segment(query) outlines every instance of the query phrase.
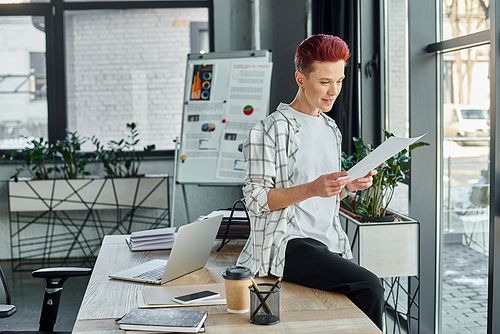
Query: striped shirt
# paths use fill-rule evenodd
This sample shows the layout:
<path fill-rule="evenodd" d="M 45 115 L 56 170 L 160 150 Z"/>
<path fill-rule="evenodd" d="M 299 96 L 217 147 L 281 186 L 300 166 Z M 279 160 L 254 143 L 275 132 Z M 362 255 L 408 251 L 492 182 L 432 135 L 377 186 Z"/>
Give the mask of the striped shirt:
<path fill-rule="evenodd" d="M 285 188 L 293 186 L 293 173 L 298 151 L 298 133 L 301 127 L 287 104 L 281 103 L 276 111 L 255 125 L 250 131 L 244 143 L 243 152 L 245 157 L 247 174 L 243 191 L 247 208 L 250 214 L 251 231 L 246 244 L 237 260 L 237 264 L 247 267 L 255 274 L 261 276 L 267 276 L 269 273 L 276 276 L 282 276 L 284 271 L 286 245 L 295 222 L 295 205 L 283 209 L 271 211 L 268 206 L 267 197 L 269 190 L 275 188 Z M 347 236 L 340 226 L 338 213 L 340 202 L 340 197 L 336 196 L 334 211 L 335 220 L 334 225 L 338 231 L 340 248 L 343 257 L 350 259 L 352 256 Z M 337 137 L 337 144 L 338 156 L 341 157 L 341 134 L 334 120 L 320 112 L 321 116 L 325 118 Z"/>

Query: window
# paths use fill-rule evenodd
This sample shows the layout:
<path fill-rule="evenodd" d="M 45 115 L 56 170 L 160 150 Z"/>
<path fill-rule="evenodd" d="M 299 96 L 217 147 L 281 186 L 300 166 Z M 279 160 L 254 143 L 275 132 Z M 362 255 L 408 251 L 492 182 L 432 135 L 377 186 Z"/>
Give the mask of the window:
<path fill-rule="evenodd" d="M 443 39 L 445 40 L 470 34 L 489 29 L 490 25 L 489 0 L 443 0 L 443 25 L 442 29 L 443 33 Z"/>
<path fill-rule="evenodd" d="M 126 137 L 127 131 L 126 124 L 133 122 L 137 124 L 142 146 L 153 144 L 160 150 L 174 149 L 174 139 L 180 134 L 182 113 L 187 54 L 191 53 L 191 22 L 208 21 L 208 11 L 204 8 L 157 8 L 146 9 L 65 11 L 66 80 L 68 129 L 84 137 L 96 136 L 103 144 Z M 95 149 L 90 140 L 83 145 L 83 150 L 90 151 Z"/>
<path fill-rule="evenodd" d="M 442 25 L 442 37 L 444 41 L 436 44 L 442 66 L 438 81 L 441 85 L 438 94 L 442 96 L 439 120 L 442 142 L 441 163 L 443 167 L 440 179 L 442 194 L 440 213 L 442 223 L 440 260 L 441 268 L 438 283 L 440 287 L 437 298 L 440 302 L 440 333 L 456 333 L 470 331 L 487 333 L 487 325 L 489 248 L 490 164 L 489 112 L 490 104 L 490 55 L 489 38 L 479 41 L 476 33 L 489 29 L 489 1 L 457 0 L 443 0 Z M 475 36 L 476 40 L 471 42 L 471 36 Z"/>
<path fill-rule="evenodd" d="M 45 54 L 46 40 L 45 33 L 38 28 L 44 21 L 43 17 L 21 16 L 0 16 L 0 149 L 24 148 L 29 140 L 40 137 L 47 137 L 47 120 L 48 111 L 46 95 L 45 68 Z"/>
<path fill-rule="evenodd" d="M 442 266 L 440 299 L 442 300 L 441 319 L 442 333 L 456 333 L 466 327 L 471 330 L 486 332 L 487 320 L 488 285 L 489 197 L 489 126 L 488 122 L 489 98 L 489 45 L 454 52 L 454 56 L 443 54 L 443 60 L 452 62 L 451 66 L 442 67 L 453 71 L 443 70 L 443 82 L 448 82 L 452 85 L 443 85 L 443 96 L 450 98 L 443 100 L 443 149 L 442 156 L 443 174 L 441 178 L 444 206 L 441 210 L 443 225 Z"/>
<path fill-rule="evenodd" d="M 209 52 L 209 44 L 208 23 L 206 22 L 191 22 L 191 53 L 204 53 Z"/>
<path fill-rule="evenodd" d="M 30 65 L 29 85 L 30 101 L 38 100 L 46 100 L 47 91 L 46 78 L 46 69 L 45 52 L 30 52 L 30 59 L 31 67 Z"/>
<path fill-rule="evenodd" d="M 175 137 L 180 134 L 185 70 L 187 54 L 195 52 L 209 52 L 213 45 L 210 37 L 209 22 L 212 15 L 212 0 L 198 1 L 136 1 L 132 2 L 112 1 L 68 1 L 46 0 L 37 4 L 21 3 L 8 7 L 0 15 L 0 150 L 25 147 L 29 139 L 42 137 L 52 143 L 65 137 L 68 131 L 75 132 L 82 138 L 96 136 L 102 144 L 127 137 L 126 123 L 137 123 L 142 146 L 155 144 L 157 150 L 173 150 Z M 18 13 L 33 12 L 32 16 L 7 16 L 9 11 Z M 88 139 L 83 150 L 93 151 L 94 147 Z M 52 28 L 45 31 L 46 20 Z"/>

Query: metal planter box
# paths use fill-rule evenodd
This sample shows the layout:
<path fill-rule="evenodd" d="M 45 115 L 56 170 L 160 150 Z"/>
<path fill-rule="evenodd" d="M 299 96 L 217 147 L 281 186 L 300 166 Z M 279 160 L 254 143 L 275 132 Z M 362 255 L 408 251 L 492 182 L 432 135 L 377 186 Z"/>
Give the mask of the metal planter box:
<path fill-rule="evenodd" d="M 103 238 L 107 234 L 128 234 L 132 231 L 169 226 L 169 195 L 168 174 L 143 177 L 115 178 L 96 177 L 80 179 L 24 180 L 17 182 L 9 181 L 9 203 L 11 254 L 14 264 L 14 270 L 30 270 L 49 265 L 63 266 L 68 265 L 76 258 L 80 258 L 87 262 L 96 256 Z"/>

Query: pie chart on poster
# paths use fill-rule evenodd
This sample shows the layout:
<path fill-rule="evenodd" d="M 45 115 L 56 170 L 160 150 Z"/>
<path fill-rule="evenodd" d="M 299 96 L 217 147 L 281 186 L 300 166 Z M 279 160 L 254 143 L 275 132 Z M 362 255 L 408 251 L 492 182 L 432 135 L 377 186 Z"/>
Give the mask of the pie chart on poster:
<path fill-rule="evenodd" d="M 201 130 L 204 132 L 210 132 L 214 131 L 216 126 L 214 125 L 216 124 L 210 123 L 206 123 L 202 125 Z"/>
<path fill-rule="evenodd" d="M 244 114 L 248 116 L 252 114 L 254 112 L 254 108 L 250 105 L 248 105 L 243 108 L 243 110 Z"/>

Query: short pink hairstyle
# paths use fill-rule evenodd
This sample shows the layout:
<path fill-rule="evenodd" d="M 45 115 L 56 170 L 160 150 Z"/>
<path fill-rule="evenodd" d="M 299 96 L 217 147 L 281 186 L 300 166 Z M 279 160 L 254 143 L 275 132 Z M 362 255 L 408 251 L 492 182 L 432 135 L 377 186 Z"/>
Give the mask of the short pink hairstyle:
<path fill-rule="evenodd" d="M 328 61 L 329 62 L 336 62 L 342 60 L 347 64 L 347 62 L 351 55 L 347 44 L 340 38 L 335 36 L 322 34 L 317 34 L 310 37 L 301 42 L 296 51 L 295 58 L 295 69 L 307 76 L 314 70 L 312 65 L 315 61 L 322 62 Z"/>

